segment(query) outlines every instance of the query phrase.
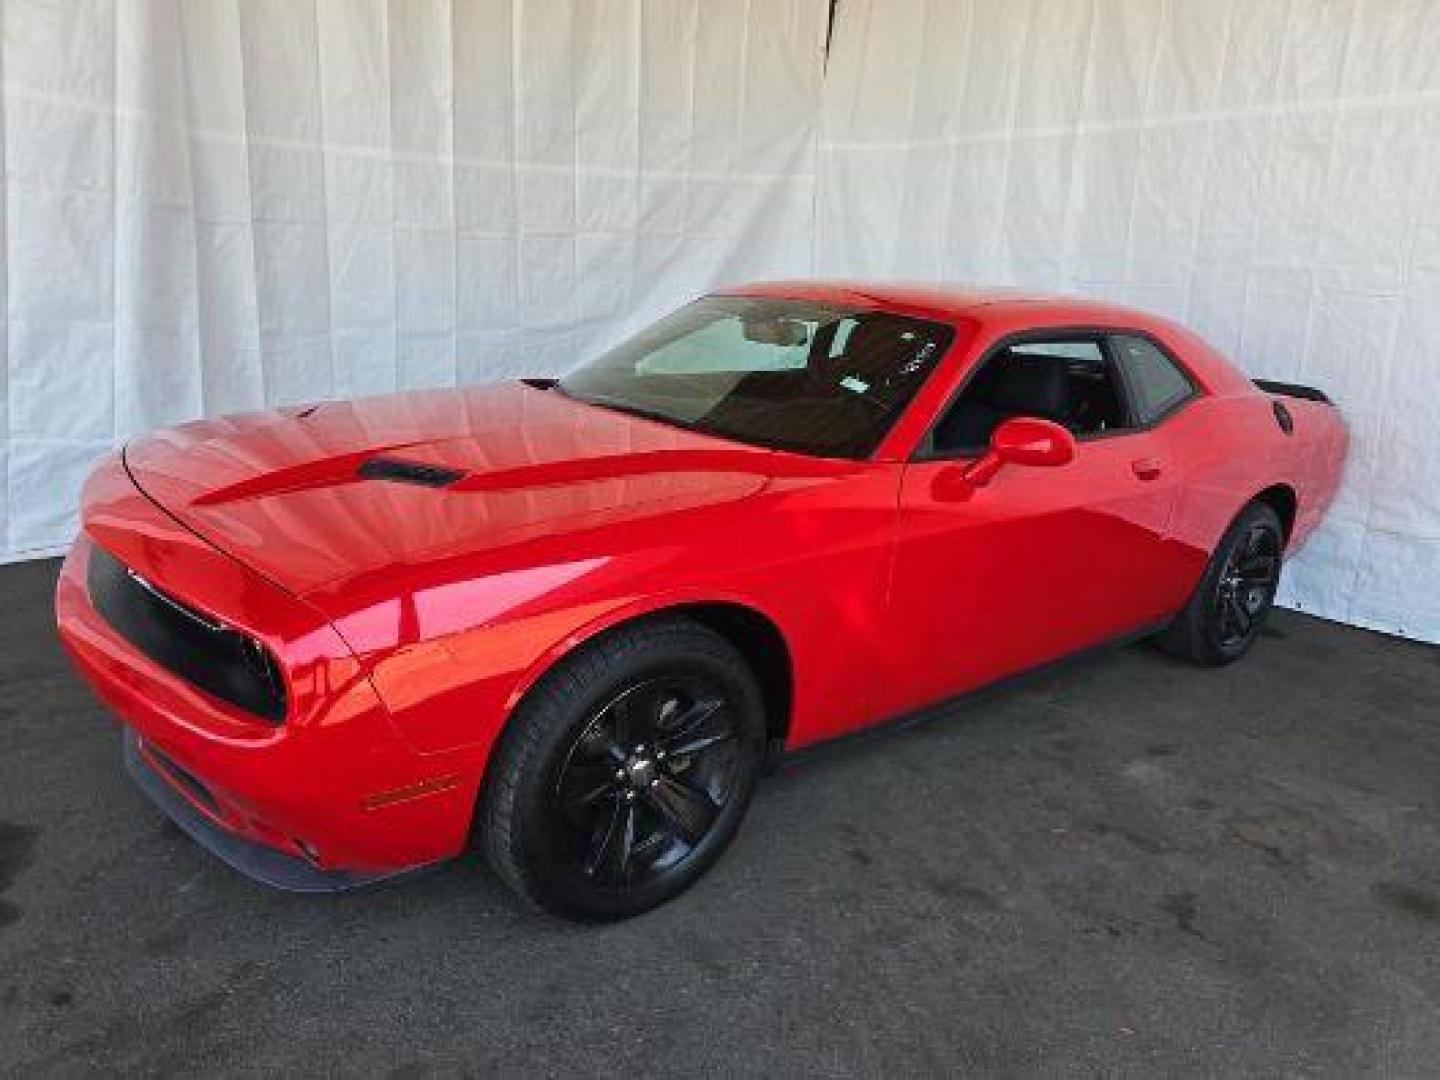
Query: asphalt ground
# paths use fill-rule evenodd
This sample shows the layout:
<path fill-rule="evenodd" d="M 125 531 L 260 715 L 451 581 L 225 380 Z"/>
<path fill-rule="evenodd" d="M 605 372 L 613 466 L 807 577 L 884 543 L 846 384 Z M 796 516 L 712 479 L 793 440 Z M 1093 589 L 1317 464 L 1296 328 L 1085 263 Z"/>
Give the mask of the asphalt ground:
<path fill-rule="evenodd" d="M 1143 645 L 1112 651 L 905 726 L 794 758 L 764 783 L 738 841 L 713 872 L 680 901 L 632 922 L 595 929 L 570 925 L 522 909 L 475 858 L 401 885 L 328 898 L 277 893 L 243 880 L 166 823 L 123 774 L 117 726 L 69 669 L 54 634 L 50 602 L 56 562 L 0 567 L 0 1072 L 26 1076 L 103 1072 L 598 1075 L 908 1075 L 963 1071 L 1004 1075 L 1433 1075 L 1440 1067 L 1440 651 L 1279 611 L 1251 656 L 1227 670 L 1195 670 Z"/>

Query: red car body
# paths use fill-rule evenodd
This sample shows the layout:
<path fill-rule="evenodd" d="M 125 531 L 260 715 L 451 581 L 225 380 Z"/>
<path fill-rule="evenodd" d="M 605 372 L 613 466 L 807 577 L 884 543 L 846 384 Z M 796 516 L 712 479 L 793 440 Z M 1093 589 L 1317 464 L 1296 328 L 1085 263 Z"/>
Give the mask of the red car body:
<path fill-rule="evenodd" d="M 782 673 L 772 718 L 776 740 L 793 749 L 914 711 L 1079 650 L 1158 626 L 1182 608 L 1237 510 L 1258 496 L 1272 500 L 1286 519 L 1290 552 L 1308 537 L 1336 492 L 1346 436 L 1333 407 L 1286 398 L 1291 432 L 1282 431 L 1272 399 L 1190 332 L 1160 318 L 1096 303 L 981 291 L 791 283 L 733 289 L 737 295 L 795 297 L 921 317 L 955 327 L 950 349 L 868 461 L 825 459 L 748 446 L 589 406 L 520 382 L 323 404 L 185 424 L 135 442 L 97 468 L 83 492 L 83 532 L 66 562 L 56 595 L 61 634 L 79 668 L 136 737 L 147 766 L 219 833 L 357 880 L 451 857 L 464 849 L 491 749 L 519 699 L 559 657 L 616 624 L 664 609 L 686 608 L 740 628 Z M 1063 468 L 1008 468 L 982 489 L 964 482 L 964 462 L 917 459 L 920 440 L 981 358 L 999 341 L 1040 328 L 1121 329 L 1149 336 L 1187 369 L 1198 393 L 1158 425 L 1081 443 Z M 106 623 L 86 592 L 87 565 L 98 547 L 172 599 L 264 644 L 284 677 L 286 716 L 277 726 L 211 695 L 149 659 Z M 445 489 L 366 480 L 356 467 L 381 452 L 457 471 L 463 478 Z"/>

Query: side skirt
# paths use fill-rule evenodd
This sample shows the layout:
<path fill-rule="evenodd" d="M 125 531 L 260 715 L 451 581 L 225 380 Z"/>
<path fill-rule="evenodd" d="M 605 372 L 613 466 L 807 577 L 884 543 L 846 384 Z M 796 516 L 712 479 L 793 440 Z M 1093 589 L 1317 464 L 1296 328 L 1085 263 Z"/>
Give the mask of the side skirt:
<path fill-rule="evenodd" d="M 814 753 L 872 738 L 882 737 L 901 729 L 933 721 L 958 706 L 980 702 L 1015 690 L 1046 676 L 1093 658 L 1152 637 L 1167 628 L 1176 616 L 1172 615 L 1092 646 L 1087 647 L 916 709 L 882 719 L 851 732 L 813 743 L 796 750 L 788 750 L 780 739 L 772 740 L 767 747 L 765 773 L 773 773 L 783 764 L 804 760 Z"/>

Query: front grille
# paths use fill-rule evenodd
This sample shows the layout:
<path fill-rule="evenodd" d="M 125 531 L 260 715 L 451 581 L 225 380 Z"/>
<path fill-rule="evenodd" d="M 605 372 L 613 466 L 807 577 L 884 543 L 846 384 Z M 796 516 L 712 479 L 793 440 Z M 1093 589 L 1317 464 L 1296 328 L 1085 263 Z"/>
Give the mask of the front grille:
<path fill-rule="evenodd" d="M 88 572 L 88 589 L 92 605 L 117 633 L 155 663 L 216 698 L 277 724 L 283 720 L 286 702 L 283 681 L 273 657 L 259 642 L 202 614 L 138 576 L 98 546 L 91 547 Z"/>

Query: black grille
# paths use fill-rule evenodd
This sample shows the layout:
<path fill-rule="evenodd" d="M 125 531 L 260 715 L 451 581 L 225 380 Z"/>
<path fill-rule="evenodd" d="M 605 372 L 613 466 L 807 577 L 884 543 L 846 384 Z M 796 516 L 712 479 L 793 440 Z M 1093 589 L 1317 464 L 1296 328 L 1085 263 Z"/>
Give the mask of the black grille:
<path fill-rule="evenodd" d="M 98 546 L 92 546 L 88 571 L 88 588 L 92 605 L 114 630 L 151 660 L 214 697 L 275 723 L 283 721 L 286 702 L 283 682 L 273 657 L 259 642 L 205 616 L 140 578 Z"/>
<path fill-rule="evenodd" d="M 362 477 L 438 488 L 450 485 L 462 478 L 463 474 L 459 471 L 441 466 L 378 457 L 367 460 L 359 466 L 358 472 Z"/>

